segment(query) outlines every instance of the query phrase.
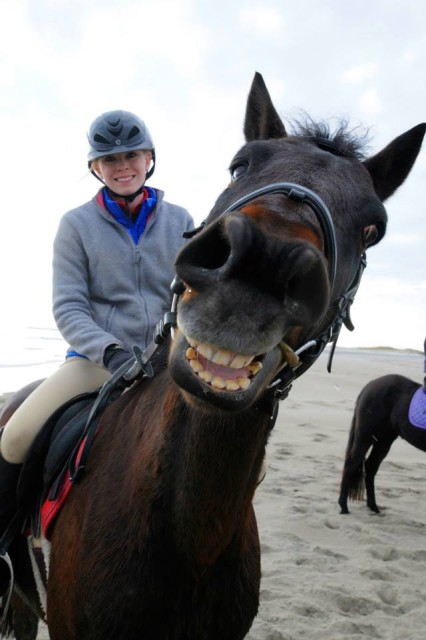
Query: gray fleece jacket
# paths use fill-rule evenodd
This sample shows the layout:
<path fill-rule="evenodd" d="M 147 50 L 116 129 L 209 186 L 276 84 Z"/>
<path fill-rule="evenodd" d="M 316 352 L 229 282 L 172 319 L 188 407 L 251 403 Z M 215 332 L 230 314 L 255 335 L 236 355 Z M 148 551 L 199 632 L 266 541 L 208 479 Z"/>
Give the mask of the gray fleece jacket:
<path fill-rule="evenodd" d="M 165 202 L 163 191 L 157 190 L 157 203 L 137 244 L 133 240 L 130 234 L 98 201 L 96 197 L 81 206 L 66 213 L 61 219 L 54 243 L 53 258 L 53 314 L 60 332 L 69 345 L 69 352 L 75 351 L 102 366 L 105 349 L 113 343 L 130 350 L 135 343 L 143 349 L 152 339 L 155 326 L 170 307 L 171 295 L 170 286 L 175 274 L 173 265 L 177 253 L 184 243 L 183 232 L 193 228 L 193 220 L 184 208 Z"/>

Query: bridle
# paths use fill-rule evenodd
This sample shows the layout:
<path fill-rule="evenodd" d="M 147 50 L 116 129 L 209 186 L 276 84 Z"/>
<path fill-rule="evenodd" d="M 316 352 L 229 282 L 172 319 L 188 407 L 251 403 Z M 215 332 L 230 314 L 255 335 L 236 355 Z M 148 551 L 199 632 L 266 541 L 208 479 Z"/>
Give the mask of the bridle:
<path fill-rule="evenodd" d="M 324 329 L 315 334 L 315 330 L 308 340 L 294 352 L 298 357 L 297 365 L 291 367 L 285 361 L 268 388 L 269 395 L 272 396 L 273 403 L 286 397 L 294 380 L 311 366 L 321 354 L 328 343 L 333 342 L 326 369 L 330 372 L 335 349 L 341 328 L 343 324 L 350 330 L 354 329 L 350 316 L 350 307 L 354 300 L 364 270 L 366 266 L 366 255 L 362 252 L 355 275 L 351 283 L 344 293 L 336 301 L 337 310 L 334 317 Z M 322 231 L 324 242 L 324 252 L 328 262 L 328 272 L 332 297 L 335 283 L 338 260 L 338 255 L 335 228 L 329 209 L 318 194 L 302 185 L 284 182 L 270 184 L 255 190 L 238 199 L 221 213 L 220 217 L 239 209 L 262 196 L 274 194 L 281 194 L 296 202 L 308 205 L 314 213 Z M 179 278 L 175 278 L 171 286 L 174 294 L 172 304 L 171 312 L 174 316 L 173 326 L 175 326 L 178 300 L 180 295 L 184 292 L 185 286 Z M 200 226 L 193 230 L 184 234 L 187 238 L 193 237 L 205 227 L 205 221 Z"/>

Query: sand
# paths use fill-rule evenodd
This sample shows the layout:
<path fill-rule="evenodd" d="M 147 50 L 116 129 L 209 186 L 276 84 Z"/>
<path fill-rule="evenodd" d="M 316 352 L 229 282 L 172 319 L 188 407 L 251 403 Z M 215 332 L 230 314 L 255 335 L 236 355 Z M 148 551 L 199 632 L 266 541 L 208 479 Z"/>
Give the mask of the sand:
<path fill-rule="evenodd" d="M 342 465 L 355 399 L 361 389 L 369 380 L 387 373 L 398 373 L 422 382 L 423 355 L 390 351 L 337 349 L 332 374 L 327 374 L 325 354 L 295 383 L 287 400 L 281 402 L 280 413 L 268 446 L 267 476 L 256 492 L 255 502 L 262 547 L 262 581 L 259 613 L 246 640 L 360 640 L 380 638 L 386 640 L 424 640 L 426 611 L 426 455 L 399 439 L 396 441 L 378 473 L 376 484 L 377 503 L 383 509 L 380 515 L 370 514 L 364 502 L 350 503 L 351 515 L 340 515 L 337 503 Z M 45 628 L 40 628 L 39 640 L 48 638 Z"/>
<path fill-rule="evenodd" d="M 382 638 L 386 640 L 421 640 L 425 639 L 426 597 L 426 455 L 398 438 L 380 469 L 376 479 L 377 503 L 383 510 L 381 515 L 373 515 L 363 503 L 350 503 L 351 515 L 340 515 L 337 503 L 341 473 L 354 402 L 360 390 L 369 380 L 387 373 L 399 373 L 422 383 L 423 360 L 421 354 L 417 357 L 373 351 L 359 352 L 341 349 L 336 355 L 332 374 L 327 374 L 322 357 L 294 386 L 288 399 L 281 404 L 280 416 L 270 440 L 267 476 L 257 492 L 255 504 L 261 536 L 263 573 L 260 612 L 248 636 L 250 640 L 350 640 Z"/>

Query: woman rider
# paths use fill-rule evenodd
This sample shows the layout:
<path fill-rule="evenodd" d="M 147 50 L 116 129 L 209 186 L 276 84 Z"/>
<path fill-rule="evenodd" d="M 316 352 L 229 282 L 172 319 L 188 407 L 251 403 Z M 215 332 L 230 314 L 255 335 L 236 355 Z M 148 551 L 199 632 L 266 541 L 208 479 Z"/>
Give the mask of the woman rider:
<path fill-rule="evenodd" d="M 132 346 L 136 344 L 143 349 L 151 340 L 156 325 L 170 307 L 170 284 L 174 276 L 174 259 L 183 242 L 183 233 L 193 228 L 193 220 L 185 208 L 164 201 L 164 191 L 144 185 L 155 169 L 155 150 L 151 136 L 144 122 L 137 115 L 121 110 L 104 113 L 94 120 L 88 134 L 89 147 L 88 160 L 89 169 L 104 185 L 90 201 L 66 213 L 61 219 L 54 243 L 53 256 L 53 314 L 59 330 L 69 347 L 64 363 L 34 391 L 12 416 L 2 432 L 0 447 L 0 536 L 4 532 L 16 510 L 16 488 L 19 472 L 35 437 L 51 414 L 60 406 L 75 396 L 98 389 L 108 380 L 112 373 L 131 357 Z M 2 579 L 4 563 L 0 563 L 0 594 L 6 590 L 8 578 Z"/>

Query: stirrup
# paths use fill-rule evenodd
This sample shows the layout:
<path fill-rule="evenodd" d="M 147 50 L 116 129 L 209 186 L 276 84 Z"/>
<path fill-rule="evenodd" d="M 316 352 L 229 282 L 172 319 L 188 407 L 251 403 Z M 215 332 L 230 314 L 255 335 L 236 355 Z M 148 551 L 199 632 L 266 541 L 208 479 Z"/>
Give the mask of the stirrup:
<path fill-rule="evenodd" d="M 14 583 L 14 572 L 12 562 L 9 555 L 6 551 L 5 553 L 0 555 L 0 561 L 5 562 L 9 571 L 10 575 L 9 582 L 4 593 L 0 598 L 0 625 L 5 623 L 10 604 Z"/>

